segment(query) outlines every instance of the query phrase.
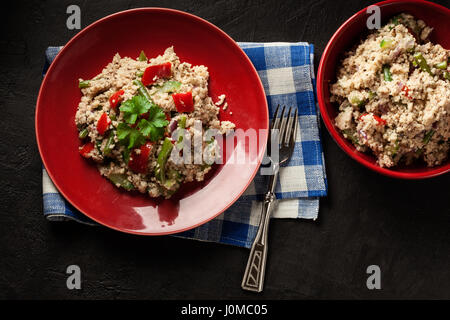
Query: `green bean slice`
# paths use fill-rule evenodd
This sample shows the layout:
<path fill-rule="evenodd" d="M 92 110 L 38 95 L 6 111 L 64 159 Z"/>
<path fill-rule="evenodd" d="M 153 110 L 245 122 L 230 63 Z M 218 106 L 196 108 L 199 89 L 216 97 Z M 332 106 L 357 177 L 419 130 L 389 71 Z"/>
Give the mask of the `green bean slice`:
<path fill-rule="evenodd" d="M 90 85 L 90 80 L 82 80 L 84 81 L 79 81 L 78 87 L 80 88 L 80 89 L 89 87 Z"/>
<path fill-rule="evenodd" d="M 89 132 L 88 129 L 89 128 L 85 128 L 79 132 L 79 138 L 82 139 L 86 138 Z"/>
<path fill-rule="evenodd" d="M 146 55 L 145 54 L 145 53 L 142 49 L 139 56 L 139 61 L 146 61 L 148 60 Z"/>

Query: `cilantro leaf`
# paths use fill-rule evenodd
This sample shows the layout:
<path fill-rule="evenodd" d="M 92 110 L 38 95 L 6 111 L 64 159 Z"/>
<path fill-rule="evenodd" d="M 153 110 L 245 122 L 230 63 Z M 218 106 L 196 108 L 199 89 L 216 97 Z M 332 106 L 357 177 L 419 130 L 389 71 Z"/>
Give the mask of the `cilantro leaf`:
<path fill-rule="evenodd" d="M 150 101 L 143 97 L 138 95 L 122 103 L 119 109 L 124 113 L 124 120 L 128 123 L 133 125 L 136 121 L 138 116 L 143 114 L 153 107 L 156 107 L 156 105 Z"/>
<path fill-rule="evenodd" d="M 145 143 L 145 139 L 144 137 L 138 130 L 134 129 L 130 132 L 129 139 L 129 143 L 128 148 L 130 149 L 136 146 L 139 146 L 144 144 Z"/>
<path fill-rule="evenodd" d="M 151 141 L 156 141 L 163 137 L 165 128 L 163 127 L 156 127 L 153 123 L 148 121 L 144 119 L 143 119 L 139 122 L 138 127 L 139 127 L 141 132 L 145 137 L 150 138 Z"/>
<path fill-rule="evenodd" d="M 137 114 L 131 113 L 125 113 L 124 115 L 124 119 L 126 122 L 127 123 L 134 124 L 136 122 L 137 118 Z"/>
<path fill-rule="evenodd" d="M 154 128 L 152 124 L 150 123 L 145 119 L 141 119 L 138 125 L 139 128 L 142 134 L 147 137 L 148 136 L 149 136 L 153 128 Z"/>
<path fill-rule="evenodd" d="M 159 127 L 163 127 L 167 126 L 169 122 L 167 121 L 166 116 L 163 110 L 159 107 L 155 106 L 156 107 L 152 107 L 149 112 L 148 121 L 152 122 L 154 126 Z"/>
<path fill-rule="evenodd" d="M 151 141 L 156 141 L 163 137 L 165 128 L 169 123 L 166 118 L 165 114 L 163 110 L 157 106 L 152 106 L 148 113 L 148 119 L 141 119 L 138 125 L 141 132 L 145 137 L 150 138 Z"/>
<path fill-rule="evenodd" d="M 140 131 L 136 129 L 131 127 L 124 123 L 120 123 L 117 128 L 117 137 L 120 143 L 125 144 L 123 145 L 128 145 L 128 149 L 133 149 L 131 148 L 137 147 L 145 143 L 145 138 Z"/>
<path fill-rule="evenodd" d="M 117 127 L 116 135 L 117 135 L 118 140 L 121 140 L 119 141 L 126 139 L 129 134 L 131 129 L 127 124 L 123 123 L 119 123 Z"/>
<path fill-rule="evenodd" d="M 145 143 L 146 139 L 150 139 L 152 141 L 156 141 L 162 138 L 164 134 L 165 128 L 168 124 L 164 111 L 152 101 L 142 96 L 138 95 L 122 103 L 120 107 L 120 111 L 123 112 L 123 116 L 126 123 L 120 123 L 117 128 L 117 136 L 120 143 L 127 145 L 129 150 Z M 141 119 L 138 124 L 137 129 L 129 125 L 135 124 L 139 117 L 144 114 L 148 115 L 147 119 Z"/>

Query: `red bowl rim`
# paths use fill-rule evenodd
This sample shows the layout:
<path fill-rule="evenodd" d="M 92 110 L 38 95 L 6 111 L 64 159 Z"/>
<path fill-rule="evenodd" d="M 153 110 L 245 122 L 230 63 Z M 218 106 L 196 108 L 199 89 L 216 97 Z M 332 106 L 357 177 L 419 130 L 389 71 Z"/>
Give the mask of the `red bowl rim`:
<path fill-rule="evenodd" d="M 332 137 L 342 150 L 356 161 L 374 171 L 390 177 L 406 179 L 421 179 L 433 177 L 450 172 L 450 163 L 439 166 L 433 169 L 422 172 L 403 172 L 385 168 L 376 165 L 363 158 L 351 147 L 341 141 L 343 139 L 340 133 L 333 126 L 331 119 L 328 115 L 325 100 L 323 96 L 324 92 L 322 87 L 323 79 L 323 73 L 327 59 L 329 58 L 331 48 L 338 37 L 346 30 L 347 26 L 356 18 L 365 13 L 368 7 L 366 7 L 359 11 L 346 20 L 337 30 L 330 39 L 322 55 L 318 69 L 317 86 L 317 91 L 319 107 L 324 123 Z M 394 3 L 398 4 L 419 3 L 425 4 L 440 10 L 447 11 L 450 15 L 450 9 L 432 2 L 421 0 L 386 0 L 371 5 L 382 6 Z"/>
<path fill-rule="evenodd" d="M 74 42 L 85 33 L 98 24 L 113 17 L 134 12 L 142 11 L 159 12 L 170 12 L 190 17 L 190 18 L 207 25 L 219 33 L 240 51 L 251 67 L 251 71 L 259 80 L 257 86 L 265 93 L 263 85 L 253 64 L 249 58 L 238 44 L 226 33 L 218 27 L 206 20 L 195 15 L 182 11 L 168 8 L 156 7 L 143 7 L 141 8 L 136 8 L 120 11 L 109 15 L 95 21 L 80 31 L 66 43 L 58 53 L 47 71 L 41 84 L 36 104 L 35 117 L 35 133 L 39 152 L 45 168 L 52 182 L 65 199 L 75 208 L 80 212 L 94 221 L 109 228 L 122 232 L 131 234 L 147 236 L 156 236 L 174 234 L 180 233 L 197 227 L 206 223 L 220 215 L 239 199 L 253 180 L 258 171 L 264 155 L 264 152 L 259 152 L 255 169 L 245 187 L 230 203 L 215 215 L 192 226 L 186 227 L 179 230 L 166 232 L 150 233 L 145 233 L 126 229 L 122 229 L 99 220 L 82 210 L 66 196 L 54 178 L 53 173 L 46 168 L 48 167 L 43 153 L 40 140 L 45 138 L 39 136 L 39 129 L 38 118 L 41 102 L 41 95 L 47 81 L 47 75 L 51 73 L 58 61 L 60 56 L 71 47 Z M 266 98 L 265 97 L 266 123 L 266 128 L 269 128 L 269 112 Z M 267 140 L 263 139 L 261 146 L 262 150 L 266 148 Z"/>

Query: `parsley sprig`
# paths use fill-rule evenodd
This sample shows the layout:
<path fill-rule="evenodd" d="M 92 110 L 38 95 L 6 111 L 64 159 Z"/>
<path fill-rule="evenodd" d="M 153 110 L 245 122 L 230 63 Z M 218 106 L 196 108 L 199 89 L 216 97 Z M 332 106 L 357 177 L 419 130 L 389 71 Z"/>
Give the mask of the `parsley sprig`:
<path fill-rule="evenodd" d="M 157 141 L 163 137 L 165 128 L 168 124 L 164 111 L 152 101 L 142 96 L 138 95 L 122 103 L 120 109 L 124 114 L 125 123 L 120 123 L 117 128 L 117 137 L 120 143 L 127 145 L 128 149 L 131 149 L 139 146 L 145 143 L 146 139 L 150 139 L 152 141 Z M 141 118 L 136 126 L 133 126 L 142 114 L 148 114 L 148 119 Z"/>
<path fill-rule="evenodd" d="M 133 124 L 135 123 L 139 115 L 145 114 L 151 108 L 156 105 L 152 102 L 143 97 L 138 95 L 133 97 L 133 98 L 126 101 L 121 104 L 120 109 L 124 114 L 124 119 L 126 123 Z"/>
<path fill-rule="evenodd" d="M 128 145 L 128 149 L 132 149 L 133 148 L 141 145 L 145 143 L 145 138 L 142 133 L 138 130 L 134 128 L 131 127 L 125 123 L 120 123 L 117 128 L 117 137 L 120 143 L 125 144 L 123 145 Z"/>

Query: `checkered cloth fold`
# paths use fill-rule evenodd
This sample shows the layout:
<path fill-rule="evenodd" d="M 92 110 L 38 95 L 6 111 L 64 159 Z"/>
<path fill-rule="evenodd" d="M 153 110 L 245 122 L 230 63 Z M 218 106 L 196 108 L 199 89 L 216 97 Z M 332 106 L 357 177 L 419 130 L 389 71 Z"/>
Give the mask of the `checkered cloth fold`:
<path fill-rule="evenodd" d="M 238 43 L 253 63 L 263 84 L 268 103 L 271 118 L 277 105 L 297 106 L 299 114 L 299 129 L 293 154 L 291 158 L 280 170 L 276 193 L 278 200 L 273 213 L 273 218 L 296 218 L 317 219 L 319 205 L 319 197 L 327 195 L 327 185 L 322 148 L 320 139 L 318 111 L 315 98 L 315 85 L 313 61 L 314 55 L 314 46 L 307 43 Z M 268 176 L 258 174 L 241 197 L 224 213 L 202 226 L 174 235 L 179 237 L 207 241 L 211 241 L 246 247 L 250 247 L 257 231 L 262 205 L 261 199 L 266 189 Z M 72 207 L 59 193 L 43 168 L 43 186 L 44 214 L 49 221 L 72 220 L 91 225 L 97 224 Z M 46 52 L 46 62 L 45 71 L 62 47 L 49 47 Z"/>

